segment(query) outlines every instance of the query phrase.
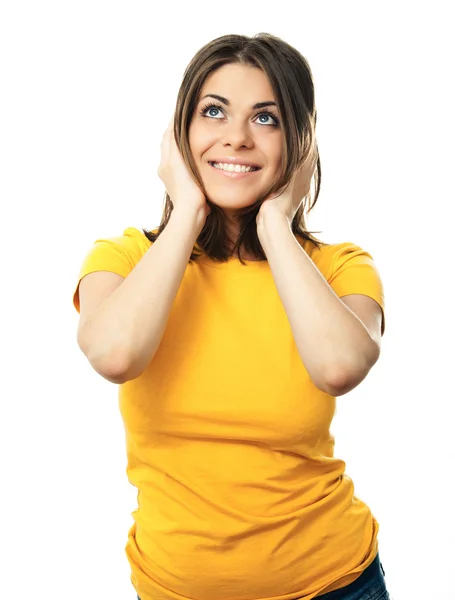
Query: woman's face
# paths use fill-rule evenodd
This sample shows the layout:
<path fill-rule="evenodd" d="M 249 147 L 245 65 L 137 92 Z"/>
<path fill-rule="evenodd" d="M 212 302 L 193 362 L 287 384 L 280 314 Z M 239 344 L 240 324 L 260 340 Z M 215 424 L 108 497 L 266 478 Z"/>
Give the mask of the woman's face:
<path fill-rule="evenodd" d="M 207 196 L 213 203 L 223 209 L 227 216 L 232 216 L 236 209 L 254 204 L 260 195 L 277 179 L 280 167 L 283 144 L 283 134 L 280 114 L 274 104 L 276 100 L 267 77 L 261 69 L 237 64 L 227 64 L 213 72 L 206 80 L 203 86 L 190 124 L 189 135 L 189 144 L 198 170 L 204 184 Z M 259 165 L 260 170 L 241 176 L 233 177 L 214 167 L 209 163 L 229 158 Z M 257 103 L 267 103 L 266 107 L 253 108 Z M 222 96 L 224 100 L 205 96 L 210 95 Z M 213 104 L 217 106 L 206 107 Z"/>

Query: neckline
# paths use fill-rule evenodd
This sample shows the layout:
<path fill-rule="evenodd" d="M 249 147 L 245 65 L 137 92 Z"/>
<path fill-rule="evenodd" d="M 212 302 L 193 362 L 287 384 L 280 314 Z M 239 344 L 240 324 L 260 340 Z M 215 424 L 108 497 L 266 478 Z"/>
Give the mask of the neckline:
<path fill-rule="evenodd" d="M 262 271 L 268 268 L 269 264 L 267 260 L 260 260 L 256 261 L 252 260 L 243 260 L 244 264 L 243 265 L 237 257 L 230 257 L 228 261 L 222 262 L 209 258 L 207 255 L 202 255 L 196 259 L 195 263 L 203 265 L 213 269 L 222 271 L 251 272 L 251 270 L 257 271 L 258 270 Z"/>

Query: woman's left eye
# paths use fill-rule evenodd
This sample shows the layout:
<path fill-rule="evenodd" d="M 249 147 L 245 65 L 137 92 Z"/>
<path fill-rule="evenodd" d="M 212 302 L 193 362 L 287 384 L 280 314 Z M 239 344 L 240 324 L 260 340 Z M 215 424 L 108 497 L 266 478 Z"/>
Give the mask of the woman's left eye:
<path fill-rule="evenodd" d="M 270 123 L 260 121 L 265 125 L 269 125 L 273 126 L 278 124 L 278 118 L 272 113 L 266 111 L 257 114 L 256 117 L 265 117 L 270 119 L 274 122 Z M 222 111 L 222 107 L 214 104 L 210 104 L 202 109 L 200 113 L 203 116 L 210 116 L 205 113 L 212 111 Z M 213 114 L 208 118 L 217 118 Z"/>

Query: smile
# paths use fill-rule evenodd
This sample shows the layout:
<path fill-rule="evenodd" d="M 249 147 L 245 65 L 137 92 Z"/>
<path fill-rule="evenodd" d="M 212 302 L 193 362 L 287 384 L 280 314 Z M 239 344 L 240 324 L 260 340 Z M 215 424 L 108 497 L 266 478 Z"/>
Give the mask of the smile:
<path fill-rule="evenodd" d="M 213 166 L 215 164 L 209 161 L 209 164 L 213 170 L 224 176 L 230 177 L 233 179 L 240 179 L 245 177 L 253 175 L 262 169 L 256 168 L 251 171 L 237 171 L 225 170 L 221 168 Z"/>

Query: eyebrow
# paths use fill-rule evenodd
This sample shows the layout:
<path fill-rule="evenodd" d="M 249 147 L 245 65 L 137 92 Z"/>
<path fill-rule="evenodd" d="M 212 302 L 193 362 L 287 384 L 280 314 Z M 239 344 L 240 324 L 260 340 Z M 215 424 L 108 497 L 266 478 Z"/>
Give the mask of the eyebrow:
<path fill-rule="evenodd" d="M 231 105 L 230 104 L 229 100 L 219 95 L 215 94 L 208 94 L 201 98 L 201 100 L 208 97 L 212 97 L 218 100 L 227 106 Z M 277 106 L 275 101 L 266 101 L 265 102 L 261 102 L 257 103 L 252 106 L 253 109 L 260 109 L 269 106 Z"/>

